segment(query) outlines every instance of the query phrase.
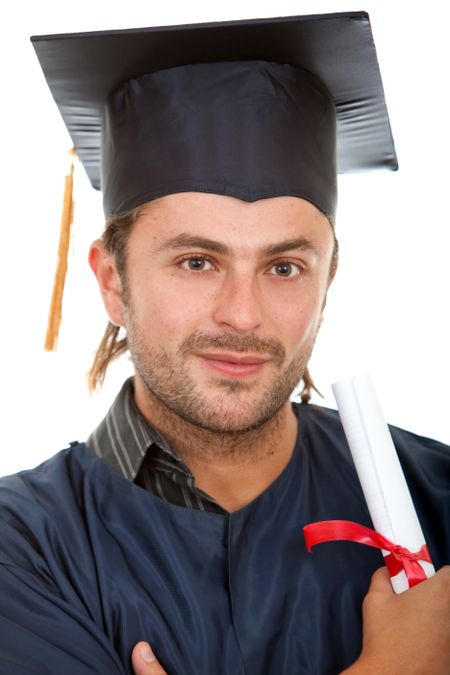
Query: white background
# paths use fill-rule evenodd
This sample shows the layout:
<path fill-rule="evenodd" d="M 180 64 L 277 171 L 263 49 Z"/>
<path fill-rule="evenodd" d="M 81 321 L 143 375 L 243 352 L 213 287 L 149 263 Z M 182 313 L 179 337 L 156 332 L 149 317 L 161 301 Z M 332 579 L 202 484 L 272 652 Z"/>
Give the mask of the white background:
<path fill-rule="evenodd" d="M 450 15 L 448 2 L 408 3 L 369 0 L 365 3 L 288 1 L 168 2 L 63 2 L 41 1 L 6 3 L 2 11 L 1 72 L 1 320 L 0 370 L 1 374 L 1 424 L 0 475 L 37 464 L 75 439 L 83 440 L 106 411 L 131 366 L 126 358 L 111 371 L 102 393 L 89 397 L 84 378 L 107 320 L 86 260 L 89 243 L 102 232 L 103 221 L 100 195 L 91 189 L 82 168 L 76 173 L 76 212 L 58 353 L 44 354 L 43 346 L 57 250 L 64 175 L 70 141 L 41 73 L 28 37 L 33 34 L 81 31 L 366 9 L 370 14 L 401 171 L 341 176 L 338 232 L 341 244 L 341 266 L 326 309 L 325 320 L 310 369 L 328 405 L 334 405 L 330 385 L 335 379 L 363 372 L 371 372 L 387 420 L 421 434 L 450 443 L 449 366 L 450 323 L 449 316 L 449 170 L 450 142 L 448 30 Z"/>

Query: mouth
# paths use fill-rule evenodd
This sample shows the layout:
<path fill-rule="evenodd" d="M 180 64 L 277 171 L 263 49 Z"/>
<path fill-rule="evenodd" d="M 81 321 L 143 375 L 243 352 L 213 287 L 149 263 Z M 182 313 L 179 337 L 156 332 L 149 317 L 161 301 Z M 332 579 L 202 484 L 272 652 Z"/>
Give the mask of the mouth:
<path fill-rule="evenodd" d="M 268 361 L 268 358 L 260 355 L 225 353 L 214 353 L 210 354 L 198 354 L 198 357 L 209 367 L 224 374 L 236 377 L 246 377 L 258 373 Z"/>

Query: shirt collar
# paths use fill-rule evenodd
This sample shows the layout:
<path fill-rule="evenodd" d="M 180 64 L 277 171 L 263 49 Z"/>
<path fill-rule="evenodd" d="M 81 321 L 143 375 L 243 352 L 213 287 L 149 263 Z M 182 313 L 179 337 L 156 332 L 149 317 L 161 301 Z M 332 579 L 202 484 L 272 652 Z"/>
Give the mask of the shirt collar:
<path fill-rule="evenodd" d="M 192 474 L 168 443 L 150 426 L 137 408 L 134 398 L 134 387 L 133 378 L 129 378 L 125 382 L 104 419 L 88 438 L 87 445 L 104 461 L 112 468 L 128 480 L 134 481 L 147 452 L 154 443 L 181 466 L 189 477 Z"/>

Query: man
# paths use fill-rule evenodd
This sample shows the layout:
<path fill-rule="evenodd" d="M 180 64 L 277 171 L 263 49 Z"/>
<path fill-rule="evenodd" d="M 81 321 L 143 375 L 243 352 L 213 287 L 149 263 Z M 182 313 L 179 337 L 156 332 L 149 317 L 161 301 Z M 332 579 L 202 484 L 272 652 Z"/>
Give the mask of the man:
<path fill-rule="evenodd" d="M 117 328 L 124 327 L 135 370 L 106 417 L 85 444 L 74 444 L 38 469 L 2 480 L 1 609 L 1 672 L 100 673 L 193 673 L 337 673 L 346 668 L 356 673 L 446 672 L 450 655 L 448 568 L 401 596 L 394 598 L 384 569 L 376 574 L 364 605 L 364 640 L 361 654 L 361 604 L 381 557 L 378 552 L 355 543 L 328 543 L 311 556 L 306 552 L 300 529 L 313 520 L 340 518 L 371 525 L 336 413 L 305 404 L 293 407 L 288 399 L 300 378 L 309 385 L 306 369 L 338 260 L 335 233 L 335 101 L 312 68 L 321 28 L 320 54 L 340 34 L 340 45 L 367 43 L 367 17 L 352 14 L 322 19 L 244 23 L 201 28 L 153 36 L 158 67 L 136 65 L 141 37 L 148 60 L 147 33 L 134 38 L 133 69 L 111 85 L 110 70 L 103 67 L 102 35 L 69 37 L 63 57 L 59 40 L 42 40 L 43 65 L 73 134 L 81 133 L 77 147 L 89 170 L 91 148 L 84 124 L 99 126 L 87 112 L 87 97 L 102 97 L 103 77 L 109 94 L 103 119 L 102 179 L 107 225 L 103 238 L 93 243 L 89 257 L 111 322 L 91 378 L 100 379 L 110 357 L 122 349 Z M 448 448 L 396 429 L 392 431 L 437 568 L 448 562 Z M 242 45 L 257 57 L 267 29 L 281 50 L 295 25 L 301 34 L 305 63 L 268 52 L 265 59 L 251 58 Z M 85 89 L 78 82 L 73 106 L 65 100 L 70 53 L 76 54 L 76 73 L 82 63 L 97 67 Z M 396 166 L 381 100 L 382 133 L 369 125 L 369 146 L 377 138 L 382 162 Z M 361 162 L 361 120 L 359 111 L 347 137 L 347 161 Z M 124 68 L 122 36 L 111 34 L 107 42 L 108 57 Z M 360 104 L 363 111 L 375 94 L 372 90 Z M 185 55 L 175 58 L 173 38 Z M 200 57 L 207 42 L 209 59 Z"/>

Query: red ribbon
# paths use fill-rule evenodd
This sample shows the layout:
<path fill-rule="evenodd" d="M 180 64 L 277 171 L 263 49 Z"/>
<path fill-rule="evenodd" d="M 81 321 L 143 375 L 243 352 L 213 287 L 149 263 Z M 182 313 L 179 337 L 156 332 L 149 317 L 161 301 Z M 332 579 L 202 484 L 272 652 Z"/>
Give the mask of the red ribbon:
<path fill-rule="evenodd" d="M 426 575 L 418 560 L 432 562 L 427 546 L 423 545 L 418 552 L 414 553 L 405 548 L 393 543 L 376 531 L 351 521 L 339 520 L 330 520 L 309 524 L 303 528 L 307 549 L 310 553 L 312 546 L 328 541 L 345 540 L 352 541 L 388 551 L 388 555 L 383 558 L 391 577 L 396 575 L 403 569 L 408 579 L 409 588 L 426 579 Z"/>

